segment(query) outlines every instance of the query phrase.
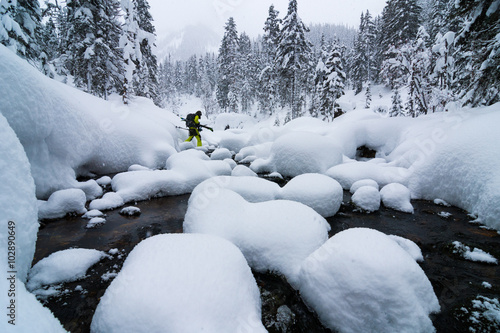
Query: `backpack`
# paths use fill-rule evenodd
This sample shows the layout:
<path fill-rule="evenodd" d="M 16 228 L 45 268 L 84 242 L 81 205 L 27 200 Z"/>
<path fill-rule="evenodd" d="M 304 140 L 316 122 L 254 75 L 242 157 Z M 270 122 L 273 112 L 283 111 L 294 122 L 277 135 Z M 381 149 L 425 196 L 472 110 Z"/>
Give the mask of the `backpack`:
<path fill-rule="evenodd" d="M 191 113 L 187 115 L 185 120 L 186 122 L 186 126 L 189 127 L 197 127 L 197 125 L 194 120 L 196 116 L 195 114 Z"/>

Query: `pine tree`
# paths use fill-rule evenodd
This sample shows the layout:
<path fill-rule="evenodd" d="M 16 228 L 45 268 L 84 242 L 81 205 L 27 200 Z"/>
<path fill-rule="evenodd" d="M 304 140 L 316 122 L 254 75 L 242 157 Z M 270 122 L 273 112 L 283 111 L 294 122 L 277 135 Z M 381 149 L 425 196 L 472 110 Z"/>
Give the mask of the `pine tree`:
<path fill-rule="evenodd" d="M 35 65 L 38 63 L 40 52 L 41 14 L 40 6 L 38 1 L 22 0 L 4 0 L 0 2 L 0 42 L 15 52 Z"/>
<path fill-rule="evenodd" d="M 122 27 L 123 31 L 120 41 L 120 46 L 123 50 L 124 56 L 124 61 L 125 75 L 123 92 L 124 102 L 129 94 L 133 95 L 142 96 L 152 99 L 157 104 L 161 103 L 158 95 L 158 72 L 156 56 L 152 53 L 152 45 L 154 45 L 155 35 L 154 36 L 155 29 L 151 23 L 152 18 L 148 11 L 149 6 L 146 0 L 121 0 L 121 5 L 125 14 L 124 23 Z"/>
<path fill-rule="evenodd" d="M 73 77 L 75 85 L 94 95 L 107 99 L 109 93 L 122 91 L 123 87 L 122 51 L 119 47 L 119 41 L 121 34 L 121 28 L 118 18 L 120 4 L 115 0 L 94 0 L 90 1 L 68 0 L 66 9 L 67 15 L 66 29 L 62 44 L 62 48 L 66 50 L 62 56 L 65 62 L 65 66 Z"/>
<path fill-rule="evenodd" d="M 475 1 L 457 0 L 452 14 L 462 22 L 461 28 L 456 37 L 455 42 L 456 50 L 455 55 L 457 79 L 456 92 L 458 96 L 465 103 L 473 106 L 484 105 L 490 105 L 500 101 L 500 10 L 500 0 L 479 0 Z"/>
<path fill-rule="evenodd" d="M 258 99 L 259 109 L 262 113 L 273 114 L 277 104 L 278 94 L 276 87 L 278 74 L 276 63 L 276 57 L 280 34 L 280 26 L 281 21 L 278 17 L 279 13 L 272 4 L 269 9 L 269 15 L 265 22 L 264 33 L 262 40 L 262 59 L 261 64 L 259 67 L 259 75 L 257 79 L 259 83 L 257 95 L 258 95 Z"/>
<path fill-rule="evenodd" d="M 249 111 L 250 107 L 254 100 L 254 85 L 255 87 L 254 78 L 255 74 L 254 67 L 254 61 L 252 51 L 252 45 L 250 39 L 247 34 L 243 33 L 239 36 L 238 63 L 239 61 L 238 68 L 239 72 L 238 77 L 238 85 L 237 90 L 239 93 L 239 100 L 241 103 L 241 111 L 245 113 Z"/>
<path fill-rule="evenodd" d="M 389 112 L 389 116 L 391 117 L 404 116 L 404 110 L 402 105 L 402 101 L 398 87 L 394 87 L 393 89 L 393 93 L 391 98 L 392 102 L 391 108 Z"/>
<path fill-rule="evenodd" d="M 338 106 L 337 101 L 344 94 L 345 82 L 346 78 L 343 69 L 340 48 L 336 41 L 331 45 L 331 50 L 325 65 L 326 69 L 325 78 L 321 93 L 321 102 L 320 113 L 323 120 L 330 121 L 341 114 L 341 111 Z"/>
<path fill-rule="evenodd" d="M 317 63 L 315 68 L 313 81 L 314 85 L 312 95 L 312 99 L 309 111 L 312 117 L 318 118 L 322 102 L 322 98 L 323 84 L 326 79 L 326 75 L 327 69 L 325 63 L 327 62 L 329 54 L 328 45 L 323 34 L 320 43 L 320 49 L 319 53 L 316 58 L 318 59 Z"/>
<path fill-rule="evenodd" d="M 238 95 L 236 83 L 238 80 L 237 76 L 238 74 L 238 44 L 239 40 L 235 22 L 231 16 L 226 24 L 224 36 L 219 50 L 218 61 L 218 72 L 219 78 L 217 88 L 217 100 L 221 109 L 225 111 L 237 112 L 238 102 Z"/>
<path fill-rule="evenodd" d="M 153 23 L 153 19 L 149 11 L 150 7 L 147 0 L 135 0 L 137 3 L 137 20 L 140 33 L 139 40 L 140 51 L 142 56 L 142 60 L 138 68 L 140 80 L 135 83 L 137 95 L 149 98 L 157 105 L 159 105 L 158 89 L 158 64 L 156 56 L 153 51 L 154 44 L 156 39 L 155 30 Z"/>
<path fill-rule="evenodd" d="M 291 116 L 293 120 L 301 115 L 301 110 L 304 97 L 305 86 L 308 78 L 307 74 L 312 66 L 311 59 L 311 50 L 312 44 L 307 40 L 305 35 L 308 30 L 299 17 L 297 11 L 297 0 L 290 0 L 287 14 L 283 21 L 283 26 L 277 51 L 277 64 L 282 85 L 281 90 L 282 104 L 291 106 L 292 112 Z"/>

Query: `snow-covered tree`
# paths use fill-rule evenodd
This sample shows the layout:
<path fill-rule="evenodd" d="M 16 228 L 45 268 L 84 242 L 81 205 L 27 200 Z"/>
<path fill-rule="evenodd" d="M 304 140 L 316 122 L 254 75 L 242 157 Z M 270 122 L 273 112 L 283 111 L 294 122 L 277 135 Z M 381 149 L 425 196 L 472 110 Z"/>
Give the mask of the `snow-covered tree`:
<path fill-rule="evenodd" d="M 302 104 L 305 99 L 304 93 L 306 89 L 306 85 L 308 78 L 307 74 L 312 66 L 311 56 L 312 50 L 311 51 L 312 44 L 306 39 L 306 33 L 308 30 L 298 15 L 297 8 L 297 0 L 290 0 L 287 14 L 284 19 L 277 51 L 277 65 L 282 86 L 281 87 L 282 104 L 289 105 L 292 109 L 291 116 L 293 120 L 301 115 Z"/>
<path fill-rule="evenodd" d="M 406 115 L 403 108 L 402 101 L 399 88 L 398 87 L 394 87 L 393 89 L 393 93 L 391 98 L 392 104 L 391 102 L 391 107 L 389 112 L 389 116 L 391 117 L 404 116 Z"/>
<path fill-rule="evenodd" d="M 238 80 L 238 57 L 239 39 L 234 19 L 231 16 L 225 26 L 225 31 L 219 51 L 218 60 L 218 74 L 219 78 L 217 88 L 217 100 L 221 109 L 225 111 L 237 112 L 238 100 L 237 101 L 238 95 L 236 83 Z"/>
<path fill-rule="evenodd" d="M 454 66 L 455 61 L 453 57 L 453 48 L 455 36 L 454 32 L 450 31 L 441 36 L 441 33 L 437 33 L 435 42 L 432 48 L 432 56 L 433 66 L 431 80 L 432 97 L 430 108 L 434 112 L 439 111 L 443 111 L 447 103 L 454 99 L 454 95 L 453 91 L 455 67 Z"/>
<path fill-rule="evenodd" d="M 38 1 L 22 0 L 2 0 L 0 3 L 0 42 L 22 57 L 28 60 L 33 64 L 36 65 L 38 61 L 40 52 L 40 47 L 39 43 L 41 28 L 41 13 L 40 6 Z"/>
<path fill-rule="evenodd" d="M 241 104 L 241 111 L 245 113 L 250 109 L 250 107 L 254 100 L 255 90 L 255 75 L 253 53 L 251 41 L 247 34 L 243 33 L 239 36 L 238 61 L 238 68 L 239 72 L 238 76 L 237 89 L 239 93 L 239 100 Z"/>
<path fill-rule="evenodd" d="M 273 113 L 278 101 L 277 80 L 278 75 L 276 65 L 276 56 L 280 34 L 280 25 L 281 21 L 278 17 L 279 13 L 272 4 L 269 9 L 269 14 L 264 27 L 264 34 L 262 40 L 262 60 L 257 79 L 259 83 L 258 92 L 257 91 L 258 98 L 259 110 L 263 113 L 271 114 Z"/>
<path fill-rule="evenodd" d="M 351 68 L 356 94 L 360 93 L 362 91 L 364 82 L 369 82 L 375 79 L 377 70 L 376 65 L 376 27 L 374 22 L 373 22 L 371 14 L 367 10 L 366 15 L 362 14 L 361 15 L 359 31 L 354 46 L 354 57 Z"/>
<path fill-rule="evenodd" d="M 464 103 L 474 106 L 481 105 L 489 105 L 500 101 L 500 0 L 479 0 L 475 1 L 457 0 L 452 14 L 462 22 L 455 40 L 456 52 L 455 52 L 457 83 L 455 90 Z"/>
<path fill-rule="evenodd" d="M 110 92 L 120 92 L 123 88 L 122 50 L 118 47 L 121 33 L 121 27 L 118 19 L 120 5 L 117 0 L 94 0 L 88 1 L 68 0 L 66 8 L 67 14 L 66 31 L 63 37 L 62 46 L 65 51 L 63 57 L 65 61 L 65 66 L 73 77 L 74 84 L 88 92 L 106 99 Z"/>
<path fill-rule="evenodd" d="M 126 102 L 129 95 L 134 95 L 147 97 L 152 99 L 157 104 L 159 103 L 158 94 L 158 73 L 156 57 L 153 53 L 151 49 L 155 39 L 154 28 L 151 23 L 152 18 L 148 11 L 149 6 L 146 0 L 121 0 L 121 6 L 124 13 L 124 23 L 122 26 L 122 35 L 120 39 L 120 46 L 123 50 L 124 68 L 125 74 L 123 93 L 124 102 Z"/>
<path fill-rule="evenodd" d="M 325 78 L 323 82 L 323 86 L 320 94 L 321 98 L 320 116 L 323 120 L 330 121 L 341 113 L 337 104 L 337 100 L 344 94 L 345 82 L 346 78 L 343 69 L 340 48 L 337 42 L 333 41 L 332 47 L 325 65 L 326 69 Z"/>

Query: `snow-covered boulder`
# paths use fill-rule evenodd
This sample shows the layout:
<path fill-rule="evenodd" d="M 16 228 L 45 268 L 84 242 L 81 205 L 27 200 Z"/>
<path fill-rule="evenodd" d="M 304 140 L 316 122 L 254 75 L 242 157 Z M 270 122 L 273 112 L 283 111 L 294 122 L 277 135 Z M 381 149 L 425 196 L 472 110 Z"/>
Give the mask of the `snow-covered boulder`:
<path fill-rule="evenodd" d="M 354 183 L 360 180 L 367 179 L 371 179 L 376 181 L 380 187 L 382 187 L 390 183 L 397 183 L 406 184 L 410 172 L 405 168 L 390 166 L 388 164 L 352 161 L 354 162 L 346 163 L 334 166 L 327 170 L 326 174 L 339 182 L 345 190 L 349 190 Z"/>
<path fill-rule="evenodd" d="M 368 213 L 373 212 L 379 210 L 381 198 L 380 193 L 377 189 L 371 186 L 363 186 L 358 188 L 351 198 L 352 202 L 358 207 L 362 210 L 368 212 Z"/>
<path fill-rule="evenodd" d="M 210 199 L 207 204 L 193 196 L 199 195 L 199 192 L 193 193 L 190 199 L 183 226 L 186 233 L 199 233 L 216 235 L 231 241 L 240 248 L 251 267 L 258 271 L 273 271 L 284 275 L 292 285 L 296 282 L 296 278 L 301 262 L 327 240 L 330 227 L 326 220 L 312 209 L 298 202 L 283 200 L 268 201 L 259 203 L 250 203 L 237 193 L 226 189 L 219 189 L 218 194 Z"/>
<path fill-rule="evenodd" d="M 29 273 L 29 277 L 27 285 L 28 290 L 33 291 L 45 285 L 51 285 L 66 282 L 75 281 L 84 277 L 88 269 L 106 256 L 107 254 L 104 252 L 92 249 L 75 248 L 56 252 L 41 260 L 33 266 Z"/>
<path fill-rule="evenodd" d="M 336 234 L 303 262 L 299 277 L 299 290 L 306 303 L 314 309 L 325 326 L 343 332 L 435 332 L 429 314 L 440 311 L 439 303 L 430 282 L 421 268 L 409 254 L 387 235 L 372 229 L 354 228 Z"/>
<path fill-rule="evenodd" d="M 241 131 L 237 130 L 229 130 L 221 133 L 221 139 L 220 137 L 219 147 L 228 149 L 229 151 L 238 152 L 243 148 L 247 146 L 247 144 L 250 135 L 246 132 Z"/>
<path fill-rule="evenodd" d="M 39 219 L 52 219 L 61 218 L 65 216 L 69 213 L 83 214 L 87 212 L 85 205 L 86 203 L 86 196 L 84 191 L 80 189 L 68 189 L 57 191 L 51 194 L 48 201 L 38 200 L 38 215 Z"/>
<path fill-rule="evenodd" d="M 359 180 L 353 183 L 349 190 L 350 190 L 350 193 L 354 194 L 357 190 L 358 189 L 363 186 L 371 186 L 379 190 L 379 186 L 377 182 L 372 179 L 361 179 L 363 180 Z"/>
<path fill-rule="evenodd" d="M 255 160 L 251 165 L 251 169 L 258 173 L 276 171 L 285 176 L 295 177 L 295 176 L 306 173 L 325 173 L 329 168 L 342 163 L 342 151 L 334 142 L 323 136 L 314 133 L 302 132 L 291 132 L 281 136 L 272 145 L 270 159 L 263 161 L 260 159 Z"/>
<path fill-rule="evenodd" d="M 261 178 L 250 176 L 233 177 L 231 176 L 221 176 L 211 178 L 203 182 L 194 189 L 189 200 L 195 202 L 197 206 L 207 206 L 210 204 L 210 200 L 217 197 L 220 193 L 220 189 L 227 189 L 235 192 L 242 196 L 247 201 L 255 203 L 264 201 L 275 200 L 278 196 L 281 189 L 276 183 Z"/>
<path fill-rule="evenodd" d="M 22 146 L 13 130 L 11 129 L 4 116 L 0 113 L 0 157 L 0 202 L 0 223 L 1 227 L 0 234 L 0 250 L 2 254 L 0 258 L 0 268 L 4 272 L 15 270 L 20 281 L 25 282 L 34 255 L 38 229 L 38 218 L 37 201 L 35 195 L 35 184 L 30 172 L 30 164 Z M 15 241 L 15 265 L 14 269 L 8 267 L 9 248 L 9 236 L 11 241 Z M 0 112 L 4 111 L 0 107 Z"/>
<path fill-rule="evenodd" d="M 198 332 L 219 333 L 250 332 L 267 332 L 261 322 L 261 307 L 259 290 L 251 271 L 241 252 L 232 244 L 224 239 L 207 235 L 166 234 L 154 236 L 143 241 L 133 249 L 125 261 L 122 270 L 109 286 L 96 309 L 91 326 L 92 333 L 154 332 Z"/>
<path fill-rule="evenodd" d="M 302 174 L 292 179 L 282 188 L 280 196 L 281 199 L 290 200 L 300 202 L 312 208 L 317 212 L 324 217 L 329 217 L 335 215 L 338 211 L 342 203 L 343 195 L 343 190 L 338 182 L 327 176 L 320 174 Z"/>
<path fill-rule="evenodd" d="M 414 209 L 410 201 L 411 197 L 410 190 L 405 186 L 401 184 L 396 183 L 392 183 L 383 187 L 380 191 L 382 202 L 386 207 L 394 209 L 400 211 L 408 213 L 413 213 Z"/>
<path fill-rule="evenodd" d="M 84 191 L 86 196 L 86 200 L 89 201 L 93 200 L 103 195 L 103 190 L 99 183 L 95 180 L 92 179 L 85 182 L 78 182 L 75 187 Z"/>
<path fill-rule="evenodd" d="M 129 172 L 117 174 L 112 181 L 112 187 L 115 192 L 122 197 L 125 203 L 133 201 L 145 200 L 155 197 L 184 194 L 189 193 L 200 183 L 210 178 L 221 175 L 230 175 L 232 171 L 231 166 L 226 162 L 219 160 L 212 160 L 202 151 L 190 149 L 173 155 L 166 161 L 166 168 L 169 170 L 154 170 Z"/>
<path fill-rule="evenodd" d="M 114 192 L 107 192 L 102 198 L 93 200 L 89 205 L 90 210 L 110 210 L 119 207 L 123 206 L 125 202 L 124 201 L 122 197 L 118 194 Z"/>
<path fill-rule="evenodd" d="M 223 160 L 227 158 L 232 158 L 233 153 L 226 148 L 217 148 L 219 149 L 215 149 L 210 156 L 210 159 L 215 160 Z"/>
<path fill-rule="evenodd" d="M 253 171 L 249 168 L 243 165 L 237 165 L 232 171 L 231 177 L 232 176 L 238 177 L 245 176 L 257 177 L 258 175 Z"/>

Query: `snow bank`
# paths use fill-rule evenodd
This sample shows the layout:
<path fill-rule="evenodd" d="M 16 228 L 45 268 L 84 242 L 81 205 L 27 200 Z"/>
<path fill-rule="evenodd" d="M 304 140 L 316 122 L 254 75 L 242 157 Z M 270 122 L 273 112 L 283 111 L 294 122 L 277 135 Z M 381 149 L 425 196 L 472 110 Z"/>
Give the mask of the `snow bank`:
<path fill-rule="evenodd" d="M 54 190 L 76 187 L 76 175 L 86 175 L 90 172 L 109 173 L 126 170 L 130 165 L 137 163 L 151 167 L 157 167 L 163 164 L 166 158 L 175 152 L 177 133 L 171 122 L 173 114 L 155 107 L 152 103 L 140 98 L 132 102 L 132 106 L 124 106 L 118 99 L 108 102 L 46 77 L 2 45 L 0 49 L 0 85 L 2 89 L 0 96 L 0 111 L 6 118 L 22 144 L 30 162 L 32 175 L 35 181 L 37 197 L 45 200 Z"/>
<path fill-rule="evenodd" d="M 0 113 L 0 154 L 3 158 L 0 158 L 0 224 L 2 228 L 0 232 L 0 249 L 3 253 L 0 257 L 0 266 L 4 273 L 13 270 L 17 271 L 17 278 L 24 283 L 34 255 L 38 229 L 37 201 L 35 195 L 35 184 L 30 172 L 30 165 L 21 144 L 5 118 Z M 15 267 L 9 269 L 7 265 L 9 252 L 9 235 L 11 241 L 15 240 Z M 0 49 L 4 47 L 0 44 Z"/>
<path fill-rule="evenodd" d="M 106 256 L 105 252 L 92 249 L 84 249 L 78 248 L 59 251 L 54 253 L 43 259 L 33 266 L 29 273 L 29 277 L 27 285 L 28 290 L 33 291 L 45 285 L 51 285 L 66 282 L 75 281 L 84 277 L 88 269 Z"/>
<path fill-rule="evenodd" d="M 197 194 L 202 196 L 203 192 L 193 192 L 190 199 L 184 222 L 184 233 L 200 233 L 217 235 L 231 241 L 242 251 L 250 266 L 258 271 L 272 271 L 283 274 L 291 284 L 295 284 L 297 275 L 301 262 L 327 240 L 330 227 L 324 218 L 310 208 L 297 202 L 282 200 L 269 201 L 258 203 L 250 203 L 238 194 L 230 190 L 220 188 L 215 196 L 209 198 L 197 199 Z"/>
<path fill-rule="evenodd" d="M 360 228 L 354 228 L 336 234 L 303 262 L 299 277 L 299 289 L 302 297 L 316 312 L 324 325 L 340 332 L 433 332 L 435 331 L 428 314 L 440 311 L 440 306 L 429 281 L 420 267 L 410 255 L 388 236 L 375 230 Z"/>
<path fill-rule="evenodd" d="M 450 129 L 437 140 L 428 139 L 422 149 L 422 157 L 416 165 L 410 178 L 409 187 L 414 197 L 432 200 L 437 198 L 442 199 L 451 204 L 462 208 L 477 216 L 487 226 L 500 230 L 500 167 L 500 154 L 498 154 L 498 144 L 500 140 L 500 133 L 494 125 L 500 123 L 500 102 L 490 107 L 461 112 L 445 118 Z"/>
<path fill-rule="evenodd" d="M 128 256 L 120 272 L 107 289 L 96 310 L 91 325 L 91 332 L 119 333 L 132 332 L 205 332 L 210 333 L 267 332 L 261 322 L 261 307 L 259 290 L 249 267 L 240 251 L 231 243 L 220 238 L 205 235 L 166 234 L 152 237 L 139 243 Z"/>
<path fill-rule="evenodd" d="M 86 195 L 84 191 L 79 189 L 66 189 L 53 192 L 47 201 L 39 200 L 38 203 L 38 218 L 42 220 L 45 219 L 54 219 L 61 218 L 70 213 L 83 214 L 87 212 L 85 205 L 86 203 Z"/>

